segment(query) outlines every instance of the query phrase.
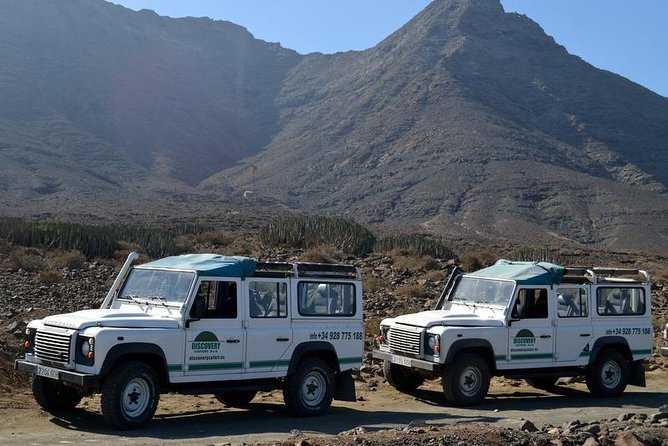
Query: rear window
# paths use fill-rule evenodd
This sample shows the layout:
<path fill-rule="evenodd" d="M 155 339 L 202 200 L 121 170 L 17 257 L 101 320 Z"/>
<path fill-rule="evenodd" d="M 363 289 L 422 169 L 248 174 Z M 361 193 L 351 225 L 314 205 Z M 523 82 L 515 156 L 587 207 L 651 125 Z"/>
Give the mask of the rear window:
<path fill-rule="evenodd" d="M 303 281 L 298 284 L 298 291 L 299 313 L 306 316 L 354 316 L 356 311 L 355 304 L 355 284 L 345 283 L 319 282 L 307 282 Z"/>
<path fill-rule="evenodd" d="M 609 316 L 610 315 L 640 315 L 645 314 L 646 310 L 645 292 L 643 288 L 621 287 L 601 287 L 597 289 L 597 310 L 599 315 Z"/>

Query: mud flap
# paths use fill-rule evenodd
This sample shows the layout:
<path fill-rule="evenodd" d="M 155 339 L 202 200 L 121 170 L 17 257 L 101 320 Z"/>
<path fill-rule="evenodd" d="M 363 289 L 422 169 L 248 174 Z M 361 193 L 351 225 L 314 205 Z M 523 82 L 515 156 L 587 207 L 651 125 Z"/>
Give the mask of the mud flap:
<path fill-rule="evenodd" d="M 335 390 L 334 399 L 342 401 L 356 401 L 356 394 L 355 390 L 354 381 L 350 369 L 336 374 L 335 379 Z"/>
<path fill-rule="evenodd" d="M 642 387 L 646 387 L 645 369 L 645 365 L 643 359 L 638 361 L 634 361 L 630 363 L 629 372 L 629 379 L 628 384 Z"/>

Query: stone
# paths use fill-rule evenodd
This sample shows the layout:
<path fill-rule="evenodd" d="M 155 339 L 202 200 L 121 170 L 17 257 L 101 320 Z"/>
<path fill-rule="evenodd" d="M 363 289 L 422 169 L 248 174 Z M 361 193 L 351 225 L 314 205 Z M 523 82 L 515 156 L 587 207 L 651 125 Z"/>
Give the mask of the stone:
<path fill-rule="evenodd" d="M 618 434 L 614 443 L 615 446 L 644 446 L 644 443 L 632 432 L 629 431 Z"/>
<path fill-rule="evenodd" d="M 528 420 L 527 420 L 520 426 L 520 430 L 527 432 L 536 432 L 540 430 L 535 426 L 535 424 Z"/>

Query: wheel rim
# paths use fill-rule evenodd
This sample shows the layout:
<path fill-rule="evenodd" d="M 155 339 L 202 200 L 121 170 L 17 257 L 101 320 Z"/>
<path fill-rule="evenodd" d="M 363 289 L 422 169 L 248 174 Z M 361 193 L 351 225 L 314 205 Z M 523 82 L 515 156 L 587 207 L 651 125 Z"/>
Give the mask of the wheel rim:
<path fill-rule="evenodd" d="M 124 388 L 122 395 L 122 407 L 123 411 L 128 417 L 133 418 L 140 416 L 145 411 L 149 404 L 150 396 L 150 388 L 148 383 L 144 378 L 136 377 L 129 381 Z"/>
<path fill-rule="evenodd" d="M 460 376 L 459 383 L 459 387 L 460 391 L 464 396 L 469 397 L 475 396 L 479 392 L 482 380 L 482 376 L 481 372 L 478 368 L 473 366 L 469 366 L 463 370 Z"/>
<path fill-rule="evenodd" d="M 610 361 L 604 362 L 601 372 L 601 381 L 604 386 L 608 388 L 614 388 L 618 386 L 620 382 L 621 378 L 621 369 L 619 364 L 615 361 Z"/>
<path fill-rule="evenodd" d="M 304 378 L 300 389 L 302 398 L 305 404 L 309 406 L 317 406 L 323 399 L 326 392 L 326 381 L 324 376 L 319 371 L 310 371 Z"/>

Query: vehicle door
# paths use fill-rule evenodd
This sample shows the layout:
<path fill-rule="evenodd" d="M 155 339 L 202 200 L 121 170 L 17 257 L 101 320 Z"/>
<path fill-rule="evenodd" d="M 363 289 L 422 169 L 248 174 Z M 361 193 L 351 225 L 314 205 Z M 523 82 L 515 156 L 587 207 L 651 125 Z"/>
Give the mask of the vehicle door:
<path fill-rule="evenodd" d="M 275 372 L 281 370 L 287 370 L 290 358 L 287 353 L 293 342 L 293 335 L 288 310 L 289 306 L 288 283 L 287 279 L 267 278 L 253 278 L 245 281 L 244 302 L 246 318 L 245 323 L 247 328 L 246 361 L 247 372 L 251 373 L 266 372 Z"/>
<path fill-rule="evenodd" d="M 579 359 L 587 363 L 591 347 L 592 331 L 589 303 L 588 286 L 569 285 L 564 287 L 557 288 L 556 310 L 557 316 L 555 322 L 556 333 L 555 338 L 556 351 L 554 359 L 558 362 L 575 362 Z"/>
<path fill-rule="evenodd" d="M 552 364 L 554 353 L 554 328 L 552 321 L 553 308 L 548 299 L 549 289 L 540 287 L 520 287 L 516 291 L 511 309 L 510 322 L 508 329 L 508 361 L 514 366 L 539 367 L 547 363 Z"/>
<path fill-rule="evenodd" d="M 245 333 L 243 326 L 243 308 L 238 305 L 239 297 L 240 281 L 227 278 L 200 278 L 197 289 L 197 293 L 188 311 L 186 333 L 186 340 L 184 364 L 184 372 L 186 376 L 201 376 L 209 380 L 214 380 L 222 374 L 234 374 L 243 372 Z"/>

